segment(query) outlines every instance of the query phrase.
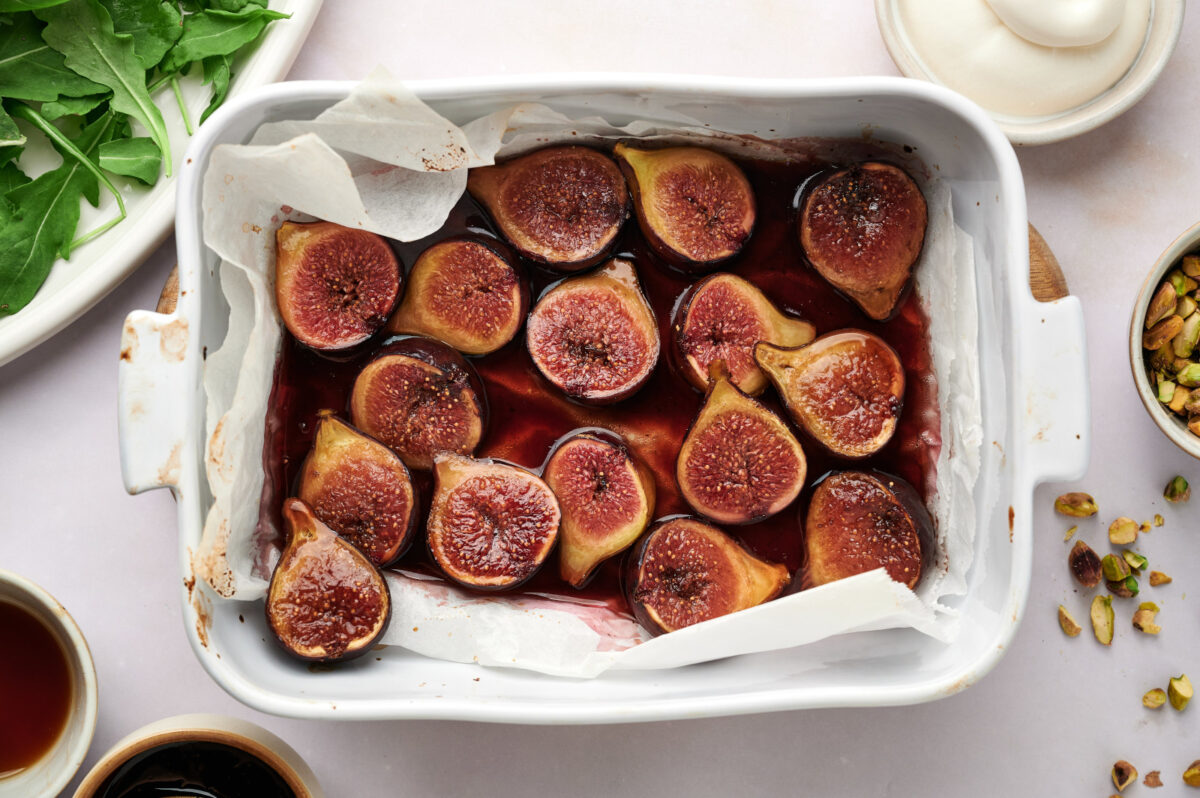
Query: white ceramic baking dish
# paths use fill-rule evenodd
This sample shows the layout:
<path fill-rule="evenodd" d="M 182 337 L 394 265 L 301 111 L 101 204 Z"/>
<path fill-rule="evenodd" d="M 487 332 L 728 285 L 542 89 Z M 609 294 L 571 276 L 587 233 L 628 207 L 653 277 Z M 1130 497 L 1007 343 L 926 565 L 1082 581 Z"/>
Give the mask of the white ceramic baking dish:
<path fill-rule="evenodd" d="M 275 85 L 230 103 L 197 135 L 180 172 L 178 204 L 179 303 L 170 315 L 136 310 L 126 321 L 120 366 L 120 432 L 123 475 L 130 492 L 169 486 L 178 498 L 183 612 L 187 634 L 202 665 L 233 696 L 262 711 L 289 716 L 356 719 L 433 718 L 532 723 L 595 723 L 657 720 L 819 707 L 907 704 L 950 695 L 979 680 L 1001 657 L 1024 610 L 1031 565 L 1031 495 L 1039 481 L 1077 478 L 1087 463 L 1089 410 L 1082 312 L 1074 297 L 1039 305 L 1029 292 L 1026 202 L 1017 159 L 1001 132 L 983 111 L 957 94 L 923 82 L 888 78 L 788 81 L 649 76 L 580 75 L 422 82 L 411 87 L 435 109 L 457 124 L 519 101 L 540 101 L 576 117 L 598 112 L 616 124 L 675 108 L 721 129 L 770 137 L 874 137 L 912 146 L 951 188 L 956 220 L 974 239 L 981 338 L 992 343 L 980 353 L 984 423 L 981 477 L 977 485 L 978 537 L 968 594 L 953 602 L 965 621 L 954 644 L 944 645 L 909 629 L 858 633 L 817 642 L 802 660 L 786 649 L 667 671 L 613 672 L 585 681 L 437 661 L 392 648 L 331 671 L 317 672 L 287 659 L 269 640 L 260 605 L 214 600 L 192 578 L 190 552 L 197 546 L 210 498 L 204 478 L 204 399 L 200 382 L 205 352 L 221 345 L 227 312 L 217 278 L 217 259 L 201 242 L 201 179 L 214 145 L 245 142 L 263 121 L 311 118 L 350 92 L 351 83 L 318 82 Z"/>

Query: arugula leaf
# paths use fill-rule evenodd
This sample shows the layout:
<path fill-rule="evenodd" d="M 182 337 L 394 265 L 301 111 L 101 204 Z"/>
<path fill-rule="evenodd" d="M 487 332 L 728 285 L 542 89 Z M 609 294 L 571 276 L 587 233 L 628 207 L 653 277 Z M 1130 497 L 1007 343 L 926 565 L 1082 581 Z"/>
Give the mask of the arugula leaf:
<path fill-rule="evenodd" d="M 202 63 L 204 75 L 203 84 L 213 84 L 213 93 L 209 103 L 199 119 L 201 124 L 224 102 L 228 94 L 232 71 L 232 57 L 228 55 L 216 55 L 204 59 Z"/>
<path fill-rule="evenodd" d="M 12 15 L 13 24 L 0 27 L 0 97 L 39 101 L 52 101 L 61 96 L 80 96 L 104 91 L 103 87 L 67 68 L 62 55 L 43 41 L 40 35 L 43 26 L 30 14 Z"/>
<path fill-rule="evenodd" d="M 101 144 L 98 150 L 100 168 L 116 174 L 132 177 L 148 185 L 153 185 L 158 179 L 161 162 L 161 153 L 151 138 L 144 137 L 137 137 L 114 140 Z"/>
<path fill-rule="evenodd" d="M 183 34 L 160 65 L 160 69 L 165 72 L 175 71 L 186 64 L 217 55 L 230 55 L 259 37 L 267 24 L 272 20 L 285 18 L 289 15 L 255 6 L 249 6 L 239 13 L 217 10 L 210 10 L 185 16 L 183 20 Z"/>
<path fill-rule="evenodd" d="M 99 82 L 113 90 L 110 108 L 136 118 L 147 128 L 163 153 L 167 177 L 171 175 L 170 145 L 161 113 L 151 99 L 146 87 L 145 73 L 134 54 L 132 37 L 115 35 L 111 18 L 97 0 L 71 0 L 67 4 L 39 11 L 37 15 L 48 23 L 42 35 L 45 41 L 64 55 L 67 66 L 88 78 Z"/>
<path fill-rule="evenodd" d="M 0 146 L 0 166 L 4 165 L 20 156 L 24 149 L 24 145 L 17 145 L 15 146 Z"/>
<path fill-rule="evenodd" d="M 266 8 L 267 4 L 267 0 L 208 0 L 207 5 L 210 9 L 221 10 L 231 12 L 237 12 L 249 6 Z"/>
<path fill-rule="evenodd" d="M 67 2 L 67 0 L 0 0 L 0 12 L 16 12 L 25 11 L 48 7 L 61 4 Z"/>
<path fill-rule="evenodd" d="M 182 33 L 180 12 L 174 4 L 160 0 L 100 0 L 112 17 L 114 30 L 118 35 L 125 34 L 132 36 L 134 52 L 144 70 L 151 69 L 160 62 L 166 53 Z"/>
<path fill-rule="evenodd" d="M 25 144 L 26 138 L 20 131 L 15 122 L 0 105 L 0 147 L 7 147 L 12 146 L 19 147 Z"/>
<path fill-rule="evenodd" d="M 55 101 L 45 103 L 41 106 L 40 113 L 47 120 L 51 121 L 65 116 L 78 115 L 85 115 L 107 101 L 111 95 L 106 93 L 76 97 L 61 97 Z"/>
<path fill-rule="evenodd" d="M 57 256 L 68 257 L 79 218 L 81 194 L 96 183 L 95 177 L 77 160 L 64 158 L 63 165 L 9 191 L 4 195 L 8 207 L 0 208 L 0 315 L 12 314 L 24 307 L 40 288 Z M 115 114 L 109 113 L 84 129 L 74 143 L 85 154 L 90 155 L 111 134 Z"/>
<path fill-rule="evenodd" d="M 24 184 L 30 182 L 30 178 L 24 174 L 16 164 L 9 162 L 0 167 L 0 195 L 7 193 L 16 187 Z"/>

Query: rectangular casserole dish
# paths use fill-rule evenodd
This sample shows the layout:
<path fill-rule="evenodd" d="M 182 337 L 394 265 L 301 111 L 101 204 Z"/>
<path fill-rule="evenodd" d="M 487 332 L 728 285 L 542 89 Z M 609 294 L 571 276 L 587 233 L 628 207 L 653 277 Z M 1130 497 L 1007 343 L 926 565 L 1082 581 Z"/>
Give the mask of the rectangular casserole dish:
<path fill-rule="evenodd" d="M 360 719 L 431 718 L 530 723 L 596 723 L 660 720 L 818 707 L 908 704 L 950 695 L 979 680 L 1000 658 L 1024 610 L 1031 565 L 1031 496 L 1037 482 L 1079 477 L 1087 462 L 1089 420 L 1083 318 L 1076 298 L 1038 304 L 1030 294 L 1026 206 L 1018 163 L 1009 143 L 981 109 L 949 90 L 912 80 L 885 78 L 789 81 L 640 76 L 588 75 L 419 82 L 410 87 L 438 112 L 458 124 L 517 102 L 536 100 L 574 117 L 598 114 L 617 124 L 671 110 L 688 114 L 718 129 L 770 138 L 865 136 L 912 146 L 952 189 L 955 222 L 973 237 L 981 337 L 980 366 L 984 432 L 981 475 L 976 487 L 978 537 L 966 595 L 951 601 L 962 617 L 962 631 L 949 646 L 908 629 L 849 634 L 810 645 L 803 662 L 788 650 L 750 655 L 667 671 L 619 671 L 586 681 L 434 660 L 393 648 L 328 672 L 313 672 L 263 641 L 269 635 L 260 605 L 213 600 L 193 577 L 191 561 L 211 498 L 205 480 L 203 357 L 224 339 L 228 311 L 219 286 L 217 257 L 202 244 L 201 185 L 211 151 L 219 143 L 245 143 L 264 121 L 311 118 L 347 95 L 353 84 L 336 81 L 273 85 L 229 104 L 197 133 L 180 173 L 177 226 L 180 297 L 172 314 L 136 311 L 126 319 L 120 366 L 120 443 L 124 480 L 129 492 L 169 486 L 178 500 L 184 624 L 195 653 L 214 679 L 237 699 L 264 712 L 297 717 Z"/>

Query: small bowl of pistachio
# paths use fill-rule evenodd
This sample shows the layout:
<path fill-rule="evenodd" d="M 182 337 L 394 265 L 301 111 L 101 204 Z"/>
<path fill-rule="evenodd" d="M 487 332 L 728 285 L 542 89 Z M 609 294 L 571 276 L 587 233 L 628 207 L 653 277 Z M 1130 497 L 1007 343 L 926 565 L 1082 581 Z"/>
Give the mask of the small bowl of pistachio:
<path fill-rule="evenodd" d="M 1194 457 L 1200 458 L 1200 224 L 1196 224 L 1175 240 L 1159 258 L 1143 286 L 1134 305 L 1130 331 L 1130 356 L 1135 385 L 1142 401 L 1154 422 L 1174 443 Z"/>

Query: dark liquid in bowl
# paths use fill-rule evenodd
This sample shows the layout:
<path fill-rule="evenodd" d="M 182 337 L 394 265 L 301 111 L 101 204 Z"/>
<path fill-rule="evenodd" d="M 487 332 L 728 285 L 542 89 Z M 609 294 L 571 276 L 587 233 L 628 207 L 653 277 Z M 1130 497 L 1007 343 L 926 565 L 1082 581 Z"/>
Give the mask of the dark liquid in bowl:
<path fill-rule="evenodd" d="M 0 600 L 0 777 L 32 766 L 55 746 L 65 727 L 70 714 L 73 696 L 73 680 L 67 656 L 56 635 L 38 618 L 24 608 L 12 603 Z"/>
<path fill-rule="evenodd" d="M 135 755 L 113 772 L 94 793 L 95 798 L 164 798 L 168 796 L 186 796 L 190 798 L 295 798 L 295 793 L 277 772 L 257 757 L 238 748 L 220 743 L 204 741 L 184 741 L 161 745 Z"/>
<path fill-rule="evenodd" d="M 510 344 L 492 355 L 471 359 L 485 385 L 490 412 L 488 432 L 476 456 L 499 458 L 538 470 L 557 439 L 580 427 L 606 427 L 623 434 L 656 475 L 657 499 L 655 518 L 689 511 L 674 481 L 675 457 L 703 398 L 671 368 L 671 313 L 677 299 L 699 276 L 686 276 L 667 267 L 647 245 L 634 218 L 629 218 L 611 255 L 631 258 L 659 322 L 663 354 L 649 382 L 633 397 L 603 409 L 571 403 L 538 373 L 525 350 L 523 329 Z M 799 187 L 816 173 L 831 166 L 828 162 L 781 163 L 749 160 L 741 162 L 754 188 L 758 209 L 757 227 L 741 255 L 723 268 L 751 281 L 782 309 L 812 322 L 820 335 L 846 326 L 867 330 L 882 337 L 897 350 L 905 366 L 907 382 L 904 410 L 894 438 L 879 454 L 854 464 L 829 455 L 815 442 L 799 434 L 808 460 L 808 485 L 832 468 L 877 468 L 908 479 L 927 500 L 933 489 L 934 468 L 941 444 L 939 418 L 928 341 L 928 320 L 911 292 L 891 321 L 874 322 L 838 293 L 805 262 L 796 232 L 794 202 Z M 279 539 L 281 503 L 294 483 L 310 445 L 317 411 L 328 406 L 346 414 L 353 379 L 376 350 L 364 351 L 346 362 L 333 362 L 302 347 L 286 331 L 267 426 L 265 461 L 267 473 L 260 524 L 262 546 Z M 809 490 L 793 506 L 759 524 L 725 528 L 760 556 L 798 570 L 803 556 L 802 514 Z M 626 609 L 619 587 L 620 556 L 605 562 L 585 590 L 574 590 L 560 579 L 555 556 L 522 591 L 604 601 L 615 609 Z M 449 236 L 470 232 L 497 237 L 485 213 L 465 195 L 439 233 L 418 242 L 393 244 L 407 268 L 426 247 Z M 420 541 L 400 563 L 402 568 L 438 573 Z M 562 278 L 526 262 L 534 302 L 548 284 Z M 428 474 L 415 474 L 427 510 L 432 484 Z M 786 419 L 787 414 L 770 389 L 758 398 Z"/>

